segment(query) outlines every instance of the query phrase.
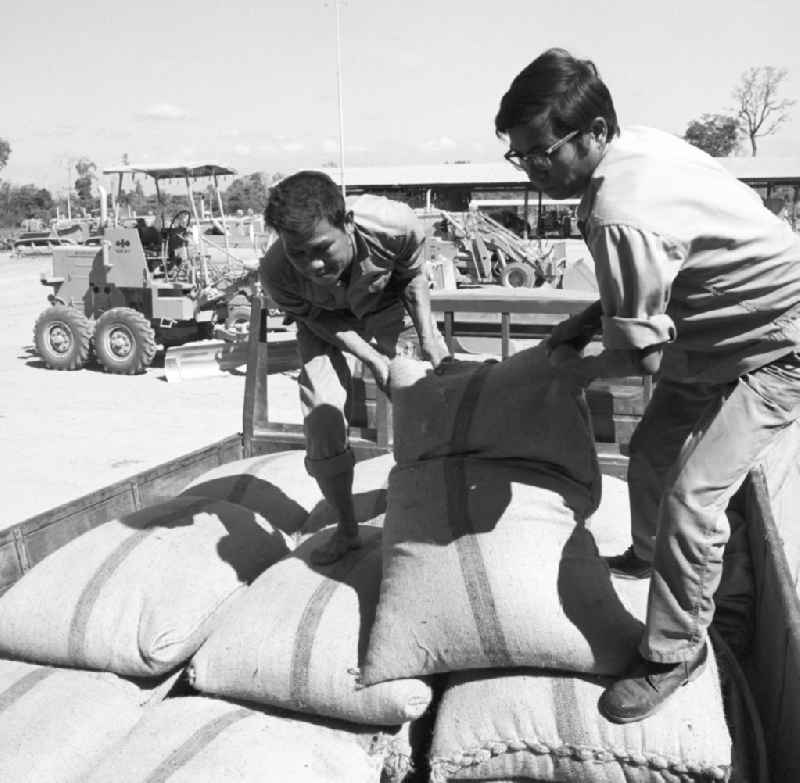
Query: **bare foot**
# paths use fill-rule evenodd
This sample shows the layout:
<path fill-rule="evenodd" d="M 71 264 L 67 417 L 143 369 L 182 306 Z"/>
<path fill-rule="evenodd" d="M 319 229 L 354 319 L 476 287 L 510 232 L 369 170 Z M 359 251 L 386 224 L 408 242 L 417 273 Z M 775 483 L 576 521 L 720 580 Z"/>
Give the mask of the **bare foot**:
<path fill-rule="evenodd" d="M 342 534 L 337 530 L 326 543 L 312 551 L 310 558 L 311 564 L 323 566 L 331 564 L 341 559 L 351 551 L 361 547 L 362 543 L 359 535 L 351 536 Z"/>

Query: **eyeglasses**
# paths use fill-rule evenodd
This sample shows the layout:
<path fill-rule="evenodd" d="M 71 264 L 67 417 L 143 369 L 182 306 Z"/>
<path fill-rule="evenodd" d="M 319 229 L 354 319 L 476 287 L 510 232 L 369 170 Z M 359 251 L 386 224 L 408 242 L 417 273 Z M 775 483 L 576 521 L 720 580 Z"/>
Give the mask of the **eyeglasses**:
<path fill-rule="evenodd" d="M 555 142 L 547 148 L 543 150 L 530 150 L 524 153 L 511 149 L 504 154 L 504 158 L 516 168 L 523 170 L 530 168 L 545 170 L 549 169 L 552 164 L 551 156 L 561 147 L 581 132 L 578 130 L 574 130 L 569 133 Z"/>

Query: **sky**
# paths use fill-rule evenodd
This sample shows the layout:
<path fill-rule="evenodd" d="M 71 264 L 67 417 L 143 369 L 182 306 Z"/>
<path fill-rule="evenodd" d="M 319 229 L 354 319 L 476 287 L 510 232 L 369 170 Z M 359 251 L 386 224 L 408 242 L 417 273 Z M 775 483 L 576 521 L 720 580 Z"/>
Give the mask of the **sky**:
<path fill-rule="evenodd" d="M 19 2 L 13 15 L 0 11 L 0 65 L 4 74 L 0 134 L 13 148 L 2 178 L 18 184 L 34 183 L 61 195 L 75 178 L 74 159 L 87 156 L 101 169 L 119 164 L 126 153 L 131 162 L 157 163 L 181 160 L 212 160 L 232 166 L 241 174 L 285 172 L 339 161 L 336 0 L 226 0 L 145 0 L 107 5 L 84 1 L 39 0 L 26 16 Z M 787 0 L 751 0 L 746 5 L 716 0 L 623 0 L 548 2 L 509 0 L 496 4 L 474 0 L 339 0 L 344 166 L 499 161 L 506 146 L 492 132 L 498 102 L 515 74 L 546 48 L 558 45 L 594 62 L 611 90 L 621 124 L 646 124 L 682 135 L 691 119 L 732 109 L 732 90 L 747 67 L 771 65 L 789 70 L 780 95 L 800 99 L 800 6 Z M 760 156 L 800 156 L 800 101 L 781 130 L 760 142 Z"/>

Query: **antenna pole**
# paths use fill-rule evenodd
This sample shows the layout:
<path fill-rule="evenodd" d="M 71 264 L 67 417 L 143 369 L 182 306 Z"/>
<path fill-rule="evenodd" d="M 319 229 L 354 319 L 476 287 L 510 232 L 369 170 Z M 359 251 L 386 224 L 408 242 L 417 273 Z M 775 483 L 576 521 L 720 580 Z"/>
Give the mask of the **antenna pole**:
<path fill-rule="evenodd" d="M 343 111 L 342 78 L 341 49 L 341 35 L 340 14 L 341 0 L 334 0 L 335 4 L 336 24 L 337 77 L 338 99 L 339 141 L 339 156 L 340 184 L 343 196 L 346 195 L 345 175 L 344 164 L 344 134 Z"/>

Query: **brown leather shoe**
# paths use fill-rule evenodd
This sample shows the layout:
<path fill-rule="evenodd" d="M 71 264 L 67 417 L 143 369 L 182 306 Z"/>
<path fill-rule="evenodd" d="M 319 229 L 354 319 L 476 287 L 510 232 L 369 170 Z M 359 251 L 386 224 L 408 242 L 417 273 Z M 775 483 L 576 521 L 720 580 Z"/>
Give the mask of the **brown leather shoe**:
<path fill-rule="evenodd" d="M 619 555 L 604 557 L 604 559 L 613 573 L 624 578 L 635 579 L 640 579 L 649 577 L 652 570 L 652 564 L 636 555 L 632 545 L 626 551 Z"/>
<path fill-rule="evenodd" d="M 608 721 L 621 724 L 639 721 L 653 714 L 663 705 L 664 701 L 680 687 L 697 678 L 704 669 L 707 658 L 707 644 L 703 645 L 689 661 L 674 663 L 657 663 L 640 657 L 629 673 L 606 689 L 601 696 L 598 705 L 601 713 Z"/>

